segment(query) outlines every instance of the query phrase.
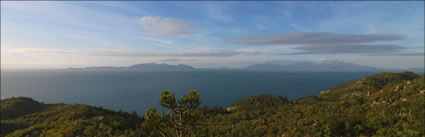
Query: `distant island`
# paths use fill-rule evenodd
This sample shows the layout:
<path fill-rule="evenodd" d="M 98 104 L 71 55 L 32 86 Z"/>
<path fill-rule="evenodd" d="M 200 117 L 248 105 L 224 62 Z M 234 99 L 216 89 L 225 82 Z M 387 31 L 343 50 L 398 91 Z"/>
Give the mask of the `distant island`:
<path fill-rule="evenodd" d="M 179 64 L 175 65 L 162 63 L 144 63 L 121 67 L 111 66 L 96 66 L 80 68 L 67 68 L 67 70 L 120 70 L 124 71 L 128 70 L 133 71 L 196 71 L 194 70 L 207 71 L 211 70 L 214 71 L 274 71 L 297 72 L 395 72 L 410 71 L 420 73 L 424 73 L 424 68 L 416 68 L 396 69 L 382 68 L 378 68 L 351 63 L 341 61 L 333 60 L 328 61 L 322 61 L 318 62 L 306 61 L 270 61 L 256 64 L 252 64 L 242 68 L 229 68 L 225 67 L 209 68 L 196 68 L 192 66 L 184 64 Z"/>
<path fill-rule="evenodd" d="M 75 70 L 140 70 L 153 71 L 172 70 L 194 70 L 195 68 L 191 66 L 182 64 L 175 65 L 171 65 L 162 63 L 163 64 L 150 63 L 147 63 L 143 64 L 137 64 L 126 67 L 121 67 L 103 66 L 94 67 L 76 68 L 70 68 L 68 69 Z"/>
<path fill-rule="evenodd" d="M 347 82 L 323 91 L 319 95 L 300 98 L 291 101 L 282 96 L 268 95 L 249 96 L 236 102 L 228 108 L 201 106 L 200 96 L 197 91 L 192 90 L 180 99 L 176 99 L 174 94 L 166 90 L 161 93 L 159 104 L 171 111 L 160 113 L 154 108 L 147 110 L 145 116 L 141 116 L 135 113 L 118 112 L 82 104 L 45 104 L 26 97 L 15 97 L 1 100 L 1 136 L 11 137 L 24 136 L 58 136 L 123 137 L 187 137 L 191 136 L 202 137 L 214 137 L 218 136 L 229 137 L 233 136 L 254 137 L 288 137 L 321 136 L 325 137 L 342 136 L 347 137 L 370 136 L 410 136 L 414 137 L 425 136 L 425 116 L 425 88 L 424 75 L 420 76 L 411 72 L 403 72 L 399 73 L 382 73 Z"/>
<path fill-rule="evenodd" d="M 257 64 L 253 64 L 246 67 L 237 69 L 233 68 L 227 68 L 223 67 L 215 68 L 196 68 L 189 65 L 182 64 L 174 65 L 167 64 L 163 63 L 162 64 L 152 63 L 137 64 L 126 67 L 101 66 L 79 68 L 68 68 L 74 70 L 131 70 L 154 71 L 160 71 L 173 70 L 177 71 L 182 70 L 232 70 L 265 71 L 374 71 L 378 70 L 377 68 L 365 66 L 360 65 L 352 63 L 348 63 L 340 61 L 329 61 L 317 63 L 308 61 L 286 61 L 284 62 L 268 62 Z"/>

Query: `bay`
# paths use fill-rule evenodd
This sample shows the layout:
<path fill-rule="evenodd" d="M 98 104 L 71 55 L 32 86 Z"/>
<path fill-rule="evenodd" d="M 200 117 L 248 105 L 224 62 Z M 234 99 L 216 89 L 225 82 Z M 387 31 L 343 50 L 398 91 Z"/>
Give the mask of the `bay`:
<path fill-rule="evenodd" d="M 213 70 L 179 71 L 146 71 L 92 70 L 1 70 L 1 99 L 5 98 L 22 96 L 34 98 L 36 100 L 46 103 L 67 103 L 86 104 L 114 110 L 120 110 L 128 112 L 136 111 L 139 114 L 144 114 L 145 110 L 154 106 L 158 107 L 160 94 L 162 90 L 169 90 L 175 93 L 177 97 L 180 97 L 192 89 L 197 89 L 202 98 L 202 105 L 227 107 L 239 100 L 248 96 L 267 94 L 285 96 L 289 99 L 293 99 L 308 96 L 317 95 L 322 91 L 342 83 L 375 74 L 377 72 L 269 72 L 230 70 L 217 71 Z"/>

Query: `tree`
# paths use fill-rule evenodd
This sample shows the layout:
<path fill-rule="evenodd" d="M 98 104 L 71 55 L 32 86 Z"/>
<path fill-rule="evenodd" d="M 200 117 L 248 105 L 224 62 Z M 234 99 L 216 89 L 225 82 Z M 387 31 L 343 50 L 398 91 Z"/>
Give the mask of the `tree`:
<path fill-rule="evenodd" d="M 154 136 L 173 137 L 171 136 L 180 137 L 184 137 L 188 132 L 190 130 L 194 127 L 196 123 L 199 118 L 199 112 L 195 110 L 198 108 L 201 103 L 200 97 L 196 90 L 190 90 L 187 95 L 185 95 L 180 99 L 176 102 L 175 94 L 170 92 L 169 90 L 163 90 L 161 96 L 160 105 L 170 110 L 166 113 L 162 113 L 160 114 L 156 112 L 156 108 L 152 108 L 147 111 L 145 120 L 142 124 L 142 128 L 148 136 Z"/>

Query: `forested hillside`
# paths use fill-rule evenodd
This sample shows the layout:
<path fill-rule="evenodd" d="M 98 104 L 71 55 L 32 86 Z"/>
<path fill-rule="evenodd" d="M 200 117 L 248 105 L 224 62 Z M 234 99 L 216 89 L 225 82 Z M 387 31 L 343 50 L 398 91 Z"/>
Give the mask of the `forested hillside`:
<path fill-rule="evenodd" d="M 10 98 L 1 101 L 1 136 L 10 136 L 14 137 L 29 136 L 47 136 L 51 137 L 56 136 L 111 136 L 122 135 L 128 130 L 130 130 L 138 126 L 144 120 L 140 117 L 123 112 L 114 112 L 112 111 L 80 104 L 75 105 L 63 104 L 43 104 L 26 97 L 20 97 L 18 98 Z"/>
<path fill-rule="evenodd" d="M 296 136 L 425 136 L 425 102 L 425 97 L 424 93 L 425 89 L 424 77 L 408 72 L 401 73 L 383 73 L 348 82 L 322 92 L 319 96 L 306 97 L 289 102 L 284 99 L 274 96 L 265 96 L 249 97 L 238 102 L 231 106 L 231 111 L 227 113 L 215 115 L 204 120 L 208 126 L 205 130 L 211 136 L 285 136 L 289 137 Z"/>
<path fill-rule="evenodd" d="M 425 87 L 424 76 L 419 76 L 410 72 L 400 73 L 383 73 L 348 82 L 321 92 L 318 96 L 305 97 L 291 101 L 282 96 L 267 95 L 251 96 L 236 102 L 228 108 L 199 106 L 200 100 L 196 91 L 191 91 L 179 100 L 175 99 L 174 95 L 168 91 L 164 91 L 160 100 L 160 105 L 170 109 L 170 113 L 158 113 L 154 108 L 147 111 L 146 117 L 142 117 L 132 114 L 111 111 L 86 105 L 54 104 L 45 104 L 23 97 L 6 99 L 1 101 L 1 136 L 97 136 L 101 137 L 108 136 L 186 136 L 259 137 L 267 136 L 272 137 L 280 136 L 284 137 L 313 136 L 425 136 Z"/>

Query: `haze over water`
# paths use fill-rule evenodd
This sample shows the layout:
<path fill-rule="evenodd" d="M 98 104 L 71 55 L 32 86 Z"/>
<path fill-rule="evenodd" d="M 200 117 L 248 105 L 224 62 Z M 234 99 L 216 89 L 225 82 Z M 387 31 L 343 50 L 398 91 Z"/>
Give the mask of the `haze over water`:
<path fill-rule="evenodd" d="M 374 74 L 374 72 L 266 72 L 244 71 L 208 71 L 204 70 L 190 71 L 119 71 L 115 70 L 101 71 L 90 71 L 86 70 L 82 71 L 72 70 L 2 70 L 1 75 L 1 99 L 20 96 L 32 97 L 37 100 L 47 103 L 74 103 L 101 106 L 108 109 L 127 111 L 127 112 L 136 111 L 140 114 L 144 114 L 145 110 L 151 107 L 159 105 L 159 98 L 162 90 L 170 90 L 176 93 L 177 98 L 181 96 L 191 89 L 197 89 L 201 96 L 202 100 L 202 105 L 227 107 L 244 97 L 253 95 L 270 94 L 285 96 L 291 99 L 314 95 L 318 95 L 320 91 L 327 89 L 347 81 Z"/>

